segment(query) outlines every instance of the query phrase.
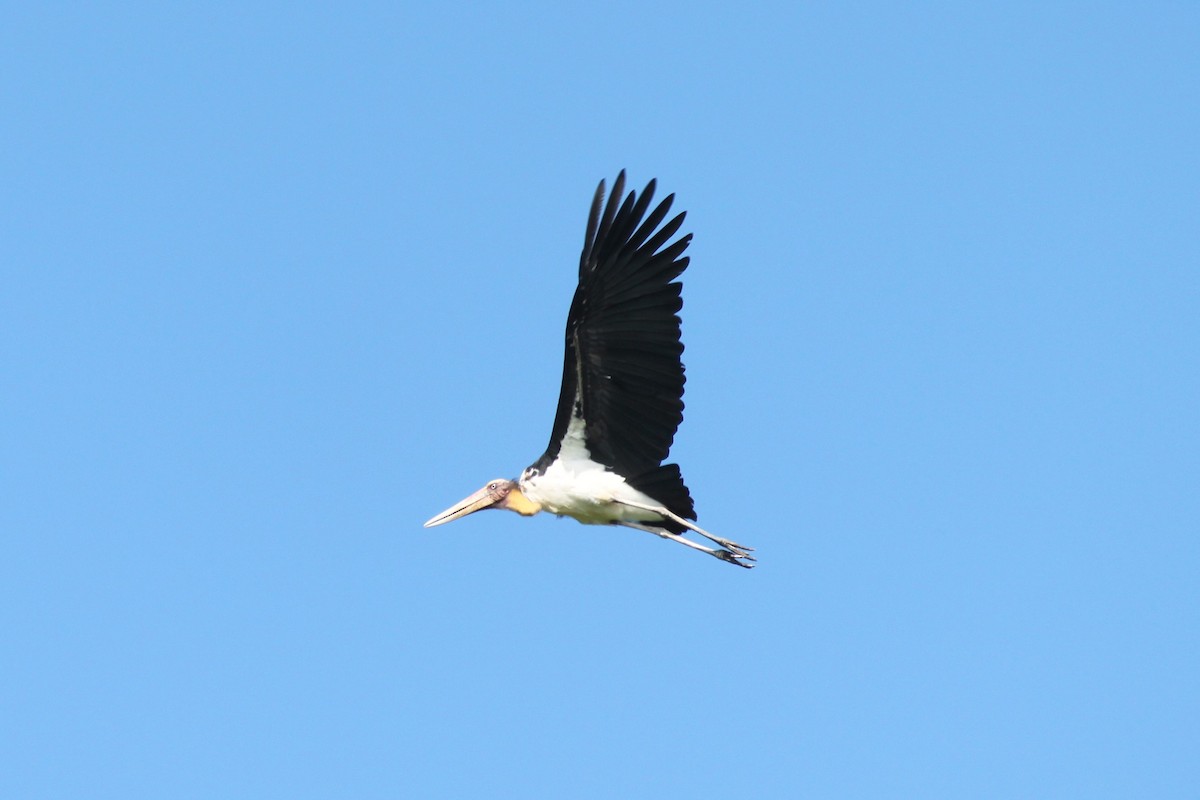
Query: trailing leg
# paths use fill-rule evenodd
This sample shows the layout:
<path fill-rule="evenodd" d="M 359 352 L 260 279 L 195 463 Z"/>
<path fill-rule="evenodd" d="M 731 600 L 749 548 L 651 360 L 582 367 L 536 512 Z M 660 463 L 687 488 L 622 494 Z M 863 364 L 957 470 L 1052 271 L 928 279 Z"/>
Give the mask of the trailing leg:
<path fill-rule="evenodd" d="M 714 535 L 700 528 L 692 522 L 679 516 L 665 507 L 645 505 L 627 500 L 616 500 L 621 504 L 638 509 L 655 513 L 672 520 L 690 530 L 719 545 L 744 557 L 749 553 L 754 551 L 753 547 L 744 546 L 732 541 Z"/>
<path fill-rule="evenodd" d="M 743 552 L 722 548 L 710 548 L 690 540 L 685 537 L 662 528 L 636 522 L 622 521 L 614 524 L 648 532 L 665 539 L 671 540 L 713 556 L 724 561 L 747 569 L 753 568 L 755 559 L 751 556 Z"/>

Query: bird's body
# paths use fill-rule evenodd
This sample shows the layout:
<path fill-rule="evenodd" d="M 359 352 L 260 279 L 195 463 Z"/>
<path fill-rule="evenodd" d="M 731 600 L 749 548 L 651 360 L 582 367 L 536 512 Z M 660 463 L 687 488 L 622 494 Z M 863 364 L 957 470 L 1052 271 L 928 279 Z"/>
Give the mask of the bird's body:
<path fill-rule="evenodd" d="M 684 254 L 692 235 L 669 242 L 683 223 L 683 213 L 662 224 L 674 198 L 669 196 L 647 215 L 655 187 L 652 180 L 640 196 L 631 191 L 622 201 L 625 173 L 621 172 L 606 206 L 602 181 L 592 203 L 579 274 L 579 283 L 568 314 L 562 387 L 549 444 L 544 454 L 515 480 L 498 479 L 426 523 L 429 528 L 486 508 L 506 508 L 528 516 L 543 510 L 588 524 L 619 525 L 647 531 L 744 567 L 752 567 L 751 548 L 711 535 L 696 526 L 693 502 L 676 464 L 663 464 L 682 418 L 684 375 L 680 331 L 681 285 L 675 281 L 689 265 Z M 690 530 L 719 545 L 712 549 L 682 536 Z"/>
<path fill-rule="evenodd" d="M 543 509 L 560 516 L 567 516 L 586 524 L 609 524 L 625 521 L 654 521 L 663 519 L 660 515 L 631 506 L 629 502 L 645 505 L 658 505 L 654 499 L 631 486 L 624 478 L 591 458 L 586 446 L 581 425 L 574 425 L 557 457 L 546 466 L 543 472 L 533 466 L 525 470 L 518 482 L 520 493 Z"/>

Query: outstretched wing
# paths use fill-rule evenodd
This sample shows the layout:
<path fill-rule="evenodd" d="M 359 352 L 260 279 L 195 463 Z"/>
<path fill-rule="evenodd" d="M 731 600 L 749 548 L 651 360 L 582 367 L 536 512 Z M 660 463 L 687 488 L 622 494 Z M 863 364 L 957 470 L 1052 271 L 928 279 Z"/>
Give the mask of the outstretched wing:
<path fill-rule="evenodd" d="M 682 416 L 684 377 L 680 331 L 681 285 L 676 281 L 690 261 L 683 254 L 691 241 L 691 233 L 671 241 L 681 227 L 686 213 L 680 213 L 663 224 L 675 196 L 668 196 L 648 213 L 656 184 L 652 179 L 640 196 L 632 190 L 624 198 L 625 172 L 618 175 L 606 205 L 602 180 L 592 203 L 580 265 L 579 282 L 568 314 L 562 388 L 548 450 L 534 466 L 546 466 L 557 458 L 569 431 L 582 435 L 591 459 L 614 470 L 636 486 L 640 482 L 661 485 L 666 477 L 659 465 L 666 458 Z M 676 469 L 672 468 L 678 487 L 659 501 L 691 511 L 691 502 Z"/>

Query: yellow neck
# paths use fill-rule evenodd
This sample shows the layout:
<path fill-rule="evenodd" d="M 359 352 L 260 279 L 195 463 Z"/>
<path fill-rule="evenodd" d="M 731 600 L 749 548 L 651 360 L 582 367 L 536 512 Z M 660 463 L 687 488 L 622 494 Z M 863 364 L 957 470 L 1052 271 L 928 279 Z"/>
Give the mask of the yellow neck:
<path fill-rule="evenodd" d="M 524 516 L 531 516 L 537 513 L 541 510 L 541 506 L 524 495 L 519 489 L 514 487 L 508 494 L 503 502 L 503 506 Z"/>

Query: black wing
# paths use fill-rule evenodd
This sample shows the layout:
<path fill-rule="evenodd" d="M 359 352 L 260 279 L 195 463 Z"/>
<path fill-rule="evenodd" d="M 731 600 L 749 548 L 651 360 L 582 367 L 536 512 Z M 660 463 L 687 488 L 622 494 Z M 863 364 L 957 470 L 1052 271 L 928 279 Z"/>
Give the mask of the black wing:
<path fill-rule="evenodd" d="M 663 224 L 675 197 L 670 194 L 648 214 L 656 183 L 652 180 L 639 197 L 633 190 L 622 200 L 626 173 L 620 172 L 605 206 L 602 180 L 592 203 L 580 265 L 579 282 L 568 314 L 562 387 L 548 449 L 534 466 L 543 469 L 557 457 L 572 417 L 583 420 L 585 440 L 592 459 L 614 470 L 635 486 L 684 516 L 694 518 L 692 502 L 675 465 L 659 466 L 667 455 L 682 417 L 684 378 L 680 329 L 681 285 L 675 282 L 690 262 L 683 254 L 691 240 L 691 233 L 667 244 L 680 228 L 686 215 L 682 212 Z"/>

